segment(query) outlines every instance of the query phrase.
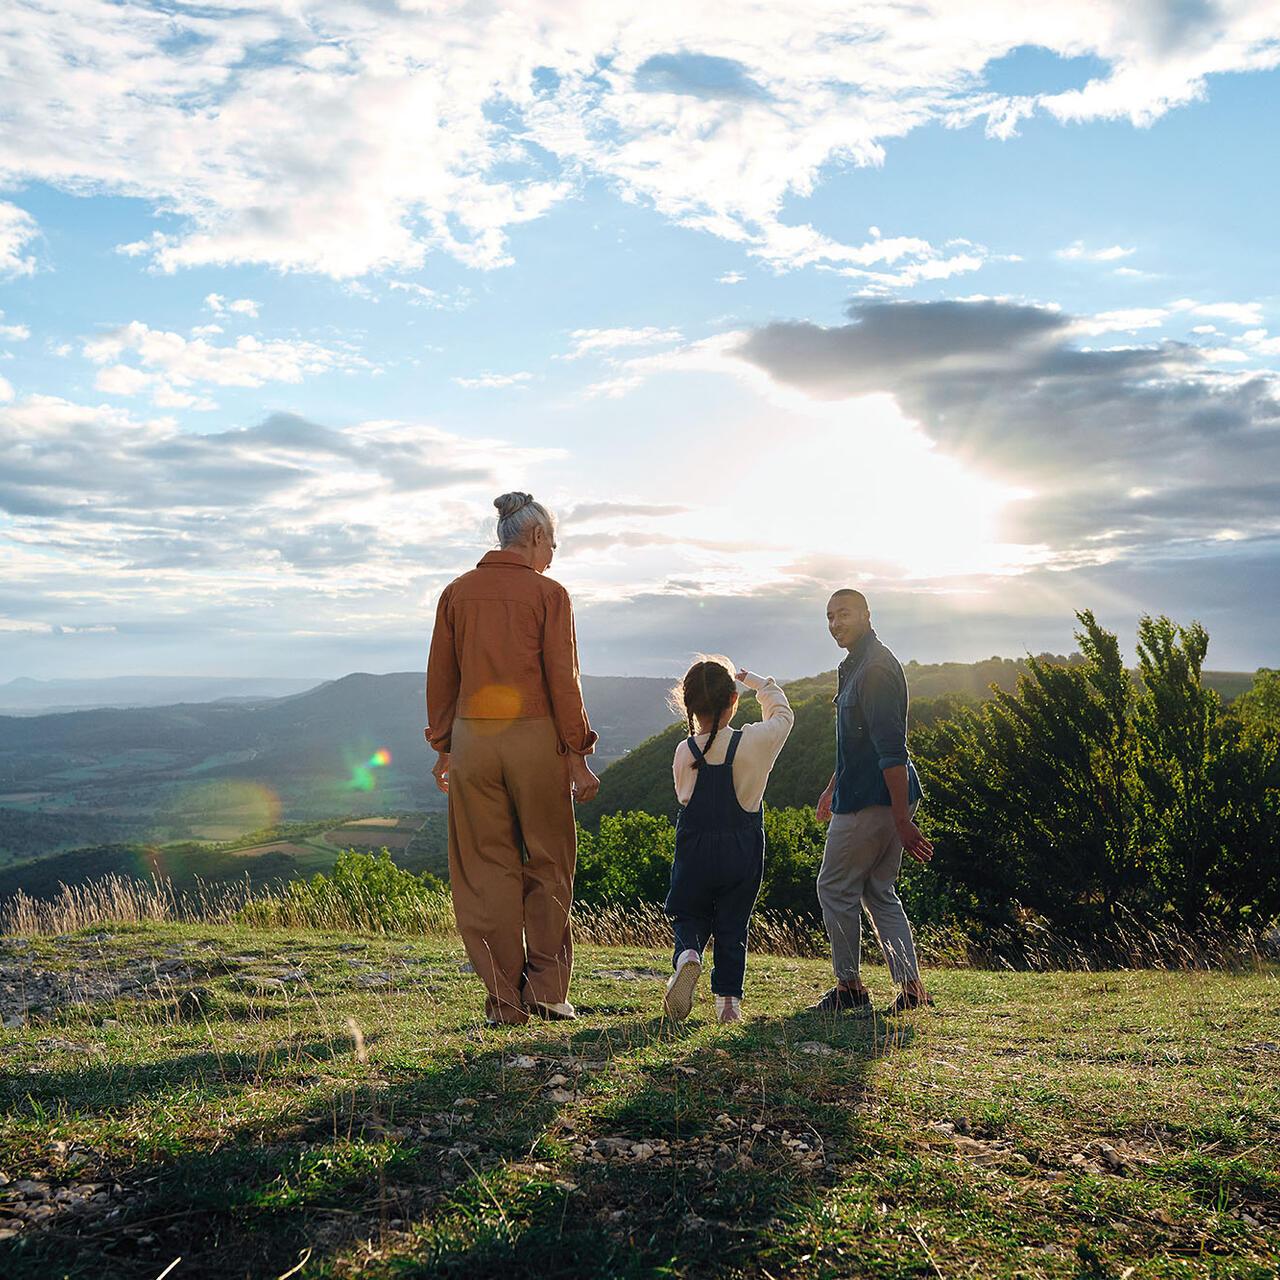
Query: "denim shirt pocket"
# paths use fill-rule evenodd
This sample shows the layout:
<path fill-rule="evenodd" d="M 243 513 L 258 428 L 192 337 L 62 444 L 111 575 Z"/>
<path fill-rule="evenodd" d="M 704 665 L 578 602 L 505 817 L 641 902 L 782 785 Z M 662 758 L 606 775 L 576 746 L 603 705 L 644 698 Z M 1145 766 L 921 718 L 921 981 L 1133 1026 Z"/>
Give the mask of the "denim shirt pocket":
<path fill-rule="evenodd" d="M 850 689 L 843 692 L 835 698 L 840 737 L 845 748 L 856 748 L 865 741 L 867 733 L 866 721 L 854 691 Z"/>

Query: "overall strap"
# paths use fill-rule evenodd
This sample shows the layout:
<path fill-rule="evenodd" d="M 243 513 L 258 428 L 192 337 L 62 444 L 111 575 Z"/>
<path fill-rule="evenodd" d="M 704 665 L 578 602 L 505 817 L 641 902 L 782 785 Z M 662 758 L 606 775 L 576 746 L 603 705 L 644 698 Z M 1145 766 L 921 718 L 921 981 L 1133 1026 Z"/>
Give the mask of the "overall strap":
<path fill-rule="evenodd" d="M 687 737 L 687 744 L 696 761 L 700 764 L 706 760 L 703 752 L 698 746 L 693 736 Z"/>
<path fill-rule="evenodd" d="M 724 763 L 731 766 L 732 764 L 741 739 L 741 732 L 738 730 L 731 730 L 731 738 Z"/>

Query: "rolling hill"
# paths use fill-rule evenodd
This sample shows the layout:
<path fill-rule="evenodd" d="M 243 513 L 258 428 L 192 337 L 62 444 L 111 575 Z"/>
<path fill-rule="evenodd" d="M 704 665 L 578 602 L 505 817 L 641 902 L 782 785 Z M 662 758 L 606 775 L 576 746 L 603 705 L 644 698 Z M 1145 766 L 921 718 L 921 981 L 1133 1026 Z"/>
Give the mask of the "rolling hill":
<path fill-rule="evenodd" d="M 429 775 L 430 754 L 423 740 L 423 689 L 421 673 L 357 674 L 288 697 L 0 718 L 0 854 L 12 861 L 86 844 L 122 840 L 228 839 L 284 819 L 303 820 L 335 815 L 442 809 L 444 801 Z M 585 698 L 601 740 L 596 761 L 605 766 L 671 721 L 665 700 L 668 680 L 624 677 L 583 677 Z"/>
<path fill-rule="evenodd" d="M 772 807 L 797 807 L 815 804 L 834 767 L 835 718 L 831 700 L 837 687 L 835 670 L 783 684 L 797 716 L 795 726 L 771 774 L 767 799 Z M 677 723 L 639 745 L 604 774 L 598 797 L 580 811 L 580 821 L 594 829 L 604 814 L 641 810 L 674 819 L 678 810 L 672 783 L 671 762 L 675 747 L 688 730 Z M 994 658 L 975 663 L 903 664 L 912 694 L 911 726 L 930 725 L 952 713 L 960 704 L 978 702 L 989 693 L 991 684 L 1010 691 L 1026 668 L 1025 660 Z M 1246 673 L 1204 672 L 1203 681 L 1227 701 L 1250 688 L 1253 677 Z M 745 697 L 733 724 L 738 725 L 760 718 L 755 698 Z M 1062 664 L 1081 660 L 1076 654 L 1070 658 L 1042 655 Z"/>

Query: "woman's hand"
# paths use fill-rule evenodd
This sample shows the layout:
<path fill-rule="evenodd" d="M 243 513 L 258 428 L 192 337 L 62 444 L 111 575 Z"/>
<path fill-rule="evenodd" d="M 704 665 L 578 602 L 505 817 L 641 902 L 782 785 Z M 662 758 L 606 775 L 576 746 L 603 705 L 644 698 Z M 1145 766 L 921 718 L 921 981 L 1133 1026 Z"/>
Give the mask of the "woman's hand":
<path fill-rule="evenodd" d="M 432 773 L 436 781 L 436 785 L 440 791 L 447 794 L 449 789 L 450 754 L 446 752 L 438 752 L 436 761 L 432 769 Z"/>
<path fill-rule="evenodd" d="M 587 764 L 585 757 L 573 752 L 570 757 L 570 780 L 575 802 L 581 804 L 592 800 L 598 792 L 600 781 Z"/>

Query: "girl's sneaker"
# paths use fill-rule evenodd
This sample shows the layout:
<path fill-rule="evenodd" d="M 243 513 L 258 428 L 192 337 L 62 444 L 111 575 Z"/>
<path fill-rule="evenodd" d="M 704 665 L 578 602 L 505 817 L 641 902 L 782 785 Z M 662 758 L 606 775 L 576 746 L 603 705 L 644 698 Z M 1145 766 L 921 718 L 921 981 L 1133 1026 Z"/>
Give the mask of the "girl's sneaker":
<path fill-rule="evenodd" d="M 739 998 L 730 996 L 716 996 L 715 999 L 718 1022 L 724 1024 L 742 1021 L 741 1003 Z"/>
<path fill-rule="evenodd" d="M 690 1015 L 702 967 L 701 956 L 696 950 L 687 949 L 678 957 L 675 971 L 667 983 L 664 999 L 664 1007 L 667 1015 L 676 1021 L 682 1021 Z"/>

